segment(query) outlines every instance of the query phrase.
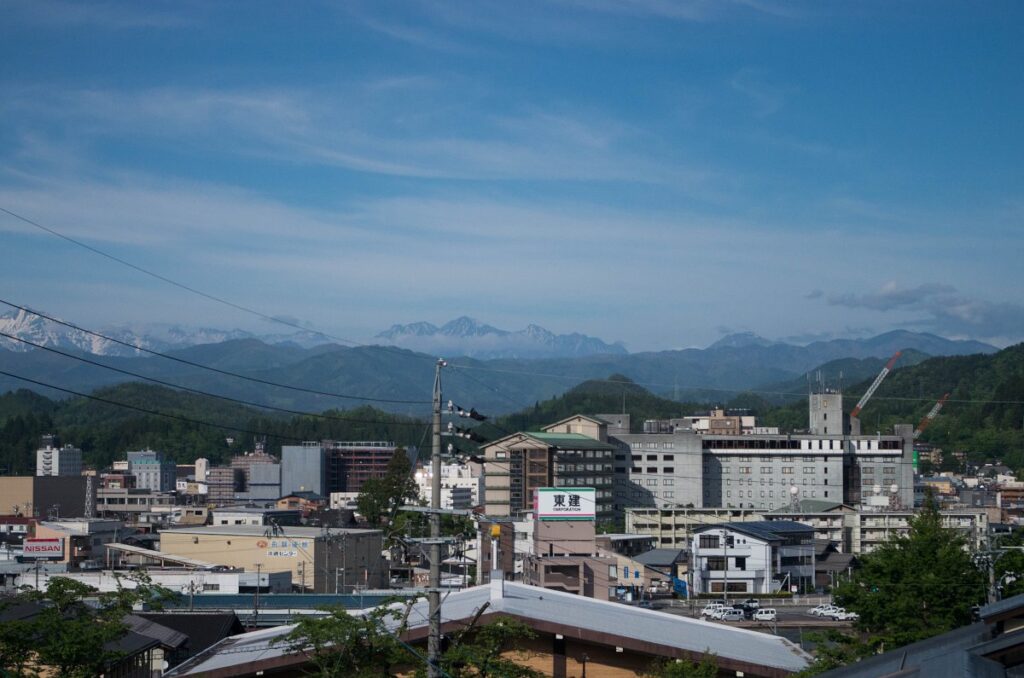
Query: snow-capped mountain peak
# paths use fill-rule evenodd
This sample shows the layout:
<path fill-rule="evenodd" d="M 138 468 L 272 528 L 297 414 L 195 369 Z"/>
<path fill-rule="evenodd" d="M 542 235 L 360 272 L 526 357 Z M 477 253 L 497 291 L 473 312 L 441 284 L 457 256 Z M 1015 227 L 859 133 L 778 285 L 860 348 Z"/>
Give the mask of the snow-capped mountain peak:
<path fill-rule="evenodd" d="M 435 355 L 474 357 L 480 359 L 507 358 L 547 358 L 570 357 L 607 353 L 622 354 L 627 353 L 620 344 L 608 344 L 599 339 L 576 333 L 565 335 L 557 335 L 538 325 L 530 324 L 524 330 L 510 331 L 500 329 L 463 315 L 439 327 L 426 322 L 419 322 L 408 325 L 394 325 L 374 338 L 383 343 Z"/>

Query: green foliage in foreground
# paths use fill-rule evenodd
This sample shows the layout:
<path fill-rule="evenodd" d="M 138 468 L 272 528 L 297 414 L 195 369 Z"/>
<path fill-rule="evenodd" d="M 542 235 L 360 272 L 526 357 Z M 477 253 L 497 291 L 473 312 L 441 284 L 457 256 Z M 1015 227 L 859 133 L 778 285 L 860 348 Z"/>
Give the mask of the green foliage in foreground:
<path fill-rule="evenodd" d="M 38 606 L 39 612 L 27 618 L 8 621 L 0 625 L 0 675 L 33 678 L 42 674 L 74 678 L 89 678 L 105 673 L 111 665 L 124 658 L 123 653 L 111 648 L 112 644 L 124 636 L 128 629 L 123 620 L 136 603 L 146 603 L 153 609 L 159 608 L 162 601 L 173 595 L 165 589 L 152 585 L 144 575 L 135 575 L 133 588 L 124 587 L 113 593 L 97 593 L 89 586 L 67 578 L 53 577 L 45 592 L 27 591 L 0 600 L 0 608 L 16 609 L 23 605 Z"/>
<path fill-rule="evenodd" d="M 813 675 L 873 654 L 884 652 L 941 634 L 972 622 L 972 606 L 985 601 L 987 583 L 985 573 L 977 567 L 965 546 L 965 538 L 953 529 L 943 528 L 935 500 L 929 495 L 921 512 L 912 519 L 908 534 L 885 543 L 877 549 L 861 557 L 861 565 L 851 578 L 840 583 L 834 592 L 836 603 L 860 615 L 855 634 L 843 634 L 836 631 L 817 635 L 816 662 L 803 675 Z"/>
<path fill-rule="evenodd" d="M 919 514 L 911 520 L 910 530 L 906 536 L 890 540 L 861 558 L 861 566 L 850 579 L 840 583 L 835 592 L 837 602 L 860 615 L 859 628 L 875 637 L 889 649 L 927 638 L 970 623 L 972 606 L 984 601 L 986 592 L 986 577 L 973 561 L 965 546 L 965 539 L 956 531 L 944 528 L 935 501 L 929 500 Z"/>
<path fill-rule="evenodd" d="M 354 615 L 339 607 L 325 608 L 329 615 L 321 617 L 303 617 L 292 632 L 280 640 L 292 652 L 304 654 L 315 669 L 314 675 L 330 678 L 370 678 L 394 675 L 398 670 L 414 667 L 417 676 L 427 676 L 425 652 L 413 648 L 398 640 L 406 625 L 393 623 L 404 618 L 405 608 L 399 604 L 376 607 L 365 617 Z M 452 678 L 539 678 L 543 675 L 503 655 L 510 651 L 515 651 L 522 640 L 533 638 L 534 634 L 526 624 L 509 617 L 500 617 L 484 626 L 468 626 L 451 636 L 449 647 L 442 657 L 441 669 Z M 388 622 L 397 627 L 389 631 Z"/>
<path fill-rule="evenodd" d="M 648 671 L 641 675 L 645 678 L 716 678 L 719 674 L 715 655 L 706 653 L 699 662 L 684 660 L 660 660 L 654 663 Z"/>

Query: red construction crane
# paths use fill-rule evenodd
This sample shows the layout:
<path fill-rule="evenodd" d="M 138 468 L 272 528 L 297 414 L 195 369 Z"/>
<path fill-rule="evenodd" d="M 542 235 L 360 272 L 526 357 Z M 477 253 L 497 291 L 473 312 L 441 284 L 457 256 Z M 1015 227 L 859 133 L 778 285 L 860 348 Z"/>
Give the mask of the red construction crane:
<path fill-rule="evenodd" d="M 861 398 L 850 414 L 851 417 L 857 417 L 861 411 L 886 377 L 893 368 L 895 363 L 901 357 L 901 351 L 897 351 L 890 359 L 882 369 L 871 385 Z"/>
<path fill-rule="evenodd" d="M 931 409 L 919 423 L 914 432 L 915 441 L 932 422 L 937 416 L 950 396 L 950 393 L 946 393 Z"/>

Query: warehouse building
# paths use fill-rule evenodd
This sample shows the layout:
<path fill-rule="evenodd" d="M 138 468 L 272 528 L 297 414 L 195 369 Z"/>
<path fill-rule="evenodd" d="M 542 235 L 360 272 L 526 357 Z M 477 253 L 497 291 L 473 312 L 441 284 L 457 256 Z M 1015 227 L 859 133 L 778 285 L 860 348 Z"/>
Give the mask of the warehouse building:
<path fill-rule="evenodd" d="M 272 528 L 248 525 L 215 526 L 210 526 L 161 531 L 161 552 L 248 570 L 290 571 L 293 583 L 303 591 L 321 593 L 350 593 L 365 588 L 382 588 L 387 586 L 387 568 L 382 556 L 383 536 L 381 530 L 296 527 Z"/>

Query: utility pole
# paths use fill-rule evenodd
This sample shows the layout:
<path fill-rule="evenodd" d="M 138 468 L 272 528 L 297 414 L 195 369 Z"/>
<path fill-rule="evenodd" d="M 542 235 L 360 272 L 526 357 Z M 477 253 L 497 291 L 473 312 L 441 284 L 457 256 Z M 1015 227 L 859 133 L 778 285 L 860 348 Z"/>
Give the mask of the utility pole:
<path fill-rule="evenodd" d="M 254 606 L 254 620 L 253 624 L 254 628 L 258 628 L 259 602 L 260 584 L 262 563 L 256 563 L 257 573 L 256 588 Z"/>
<path fill-rule="evenodd" d="M 428 597 L 429 613 L 428 658 L 428 678 L 441 678 L 441 601 L 440 597 L 441 579 L 440 563 L 441 553 L 441 516 L 440 512 L 441 504 L 441 369 L 447 365 L 446 361 L 439 359 L 436 364 L 432 406 L 431 504 L 430 523 L 430 563 Z"/>

